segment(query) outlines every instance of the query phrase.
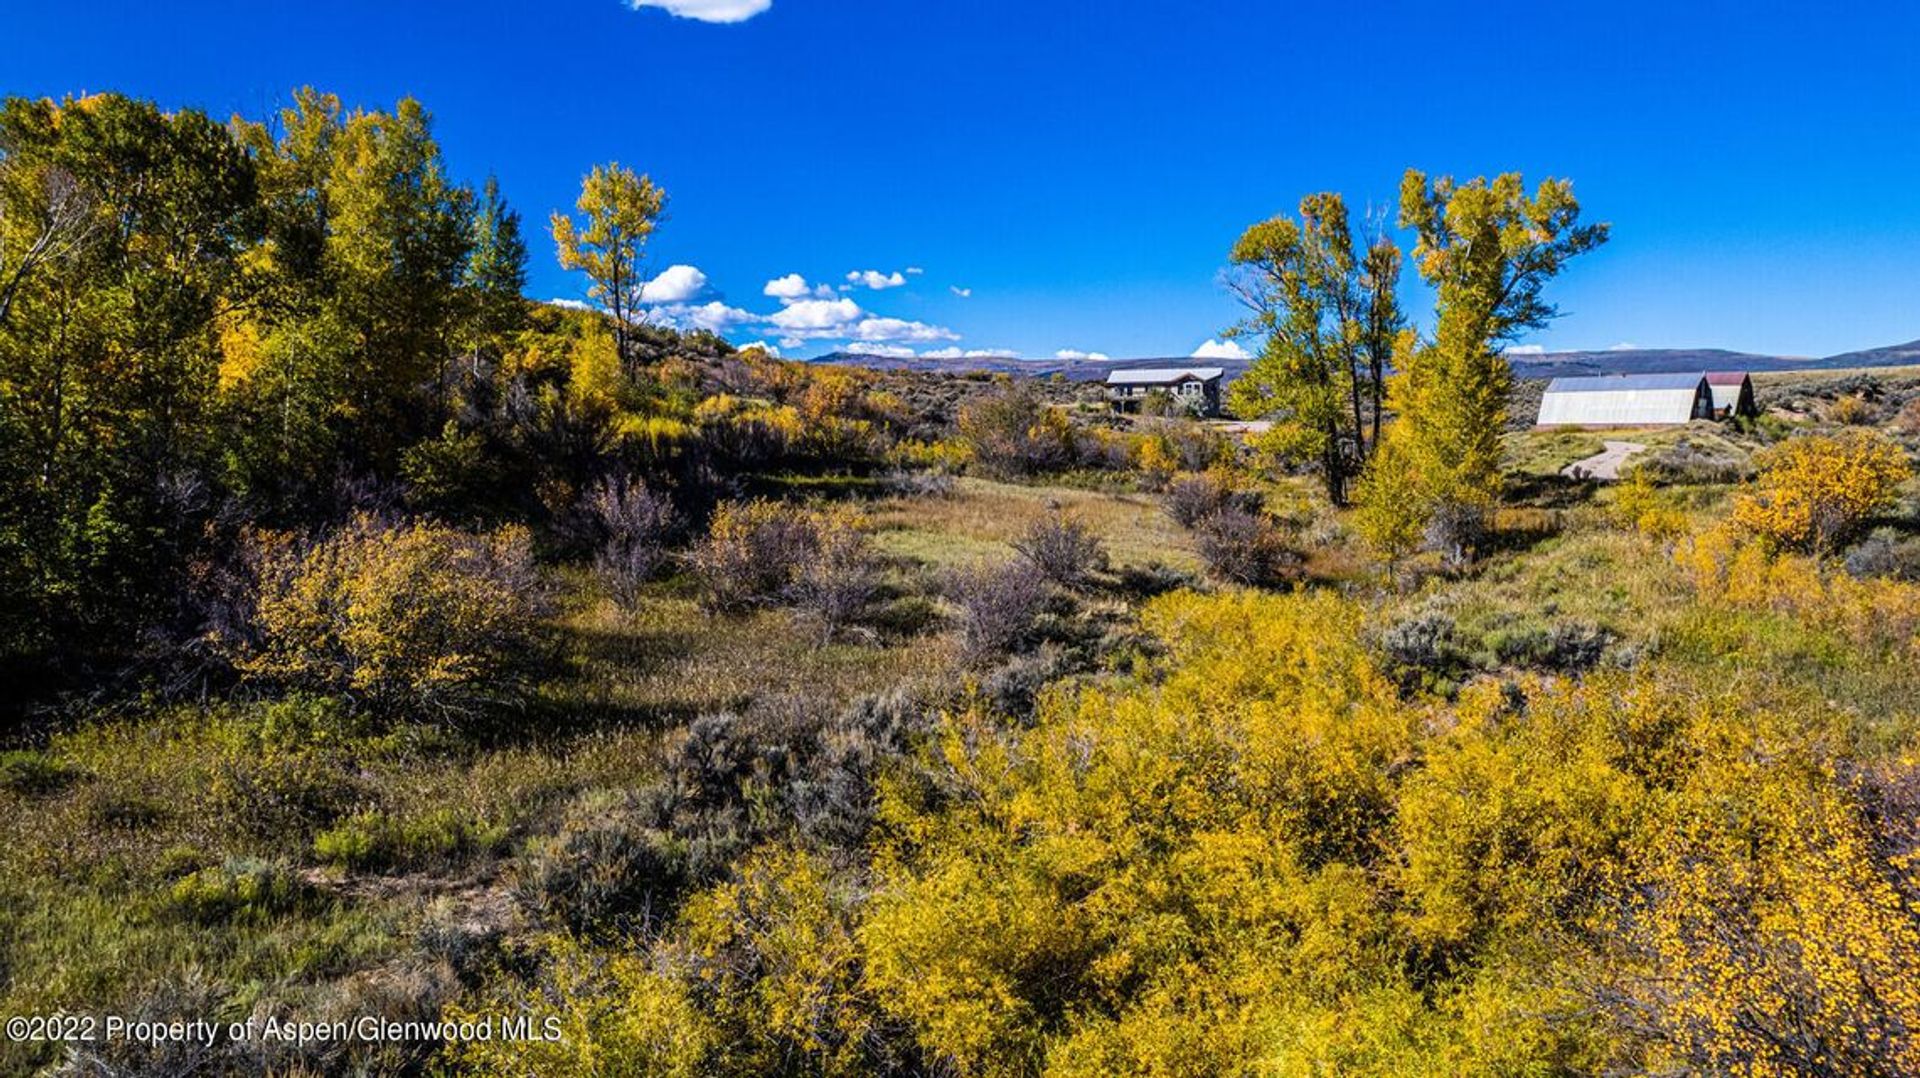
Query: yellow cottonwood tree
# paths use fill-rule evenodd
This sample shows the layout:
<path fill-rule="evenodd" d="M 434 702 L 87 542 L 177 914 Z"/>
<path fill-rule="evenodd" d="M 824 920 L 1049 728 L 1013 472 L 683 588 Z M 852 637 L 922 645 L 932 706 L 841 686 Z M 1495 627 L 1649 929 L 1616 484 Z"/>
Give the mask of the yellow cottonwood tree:
<path fill-rule="evenodd" d="M 1398 374 L 1388 382 L 1389 407 L 1399 418 L 1389 435 L 1403 440 L 1402 464 L 1416 475 L 1441 544 L 1456 558 L 1465 556 L 1475 521 L 1497 498 L 1501 487 L 1502 442 L 1512 374 L 1500 346 L 1526 330 L 1543 326 L 1558 313 L 1543 297 L 1544 287 L 1571 258 L 1600 246 L 1608 236 L 1607 224 L 1582 223 L 1570 181 L 1548 178 L 1528 196 L 1518 172 L 1459 183 L 1448 177 L 1431 180 L 1419 170 L 1408 170 L 1401 187 L 1400 223 L 1419 234 L 1413 257 L 1420 274 L 1437 292 L 1434 339 L 1400 351 Z"/>
<path fill-rule="evenodd" d="M 617 347 L 624 360 L 632 326 L 642 304 L 645 282 L 642 264 L 647 243 L 663 217 L 667 194 L 649 178 L 616 163 L 595 166 L 584 179 L 576 208 L 586 218 L 583 225 L 564 213 L 554 212 L 549 220 L 561 267 L 585 272 L 590 280 L 590 296 L 605 307 L 614 320 Z"/>

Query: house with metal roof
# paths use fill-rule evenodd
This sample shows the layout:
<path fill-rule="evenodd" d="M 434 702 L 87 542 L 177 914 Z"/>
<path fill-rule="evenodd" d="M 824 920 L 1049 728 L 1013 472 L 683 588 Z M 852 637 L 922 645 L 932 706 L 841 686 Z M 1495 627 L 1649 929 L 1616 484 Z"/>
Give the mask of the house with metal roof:
<path fill-rule="evenodd" d="M 1705 375 L 1701 373 L 1682 374 L 1652 374 L 1554 378 L 1543 395 L 1537 422 L 1541 426 L 1633 426 L 1682 425 L 1694 419 L 1713 419 L 1714 399 Z"/>
<path fill-rule="evenodd" d="M 1117 369 L 1109 372 L 1105 383 L 1109 400 L 1114 410 L 1122 412 L 1139 412 L 1155 394 L 1162 394 L 1173 403 L 1201 416 L 1214 416 L 1220 413 L 1220 391 L 1225 369 L 1218 367 L 1193 367 L 1189 368 L 1159 368 Z"/>
<path fill-rule="evenodd" d="M 1751 417 L 1758 414 L 1751 377 L 1746 371 L 1710 371 L 1705 375 L 1712 397 L 1713 410 L 1716 418 Z"/>

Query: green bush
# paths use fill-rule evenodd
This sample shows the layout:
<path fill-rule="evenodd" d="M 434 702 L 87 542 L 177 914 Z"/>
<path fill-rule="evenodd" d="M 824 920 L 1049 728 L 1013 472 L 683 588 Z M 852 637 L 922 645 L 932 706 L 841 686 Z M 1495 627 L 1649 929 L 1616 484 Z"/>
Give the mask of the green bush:
<path fill-rule="evenodd" d="M 0 788 L 25 796 L 41 796 L 57 792 L 65 788 L 79 776 L 77 770 L 43 752 L 20 750 L 0 753 Z"/>
<path fill-rule="evenodd" d="M 683 882 L 686 847 L 662 828 L 664 813 L 655 799 L 617 790 L 593 790 L 576 799 L 556 833 L 533 840 L 521 856 L 516 873 L 516 891 L 522 903 L 540 917 L 576 933 L 645 929 L 664 916 Z"/>
<path fill-rule="evenodd" d="M 399 819 L 382 812 L 363 812 L 347 818 L 315 838 L 314 849 L 317 858 L 356 870 L 410 868 L 450 862 L 475 853 L 497 849 L 505 842 L 505 829 L 478 823 L 450 809 L 440 809 L 416 819 Z"/>
<path fill-rule="evenodd" d="M 311 897 L 309 888 L 285 866 L 279 863 L 251 858 L 232 858 L 220 865 L 202 869 L 177 881 L 169 894 L 171 909 L 185 918 L 204 923 L 246 922 L 260 923 L 297 909 Z"/>
<path fill-rule="evenodd" d="M 213 771 L 207 782 L 207 800 L 215 816 L 239 832 L 294 849 L 312 829 L 334 819 L 360 798 L 362 781 L 355 738 L 363 720 L 337 699 L 296 696 L 261 704 L 232 722 L 213 729 Z"/>
<path fill-rule="evenodd" d="M 400 471 L 406 485 L 406 498 L 408 505 L 439 515 L 467 519 L 482 515 L 484 510 L 501 502 L 502 468 L 489 454 L 485 438 L 478 431 L 463 431 L 458 423 L 449 419 L 439 437 L 423 440 L 408 448 L 402 455 Z"/>

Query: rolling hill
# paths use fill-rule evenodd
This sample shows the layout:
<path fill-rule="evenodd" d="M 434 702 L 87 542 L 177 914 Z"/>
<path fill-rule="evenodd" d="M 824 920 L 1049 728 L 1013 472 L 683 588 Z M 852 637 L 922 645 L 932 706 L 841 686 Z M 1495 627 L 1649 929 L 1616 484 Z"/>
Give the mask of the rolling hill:
<path fill-rule="evenodd" d="M 1755 371 L 1818 370 L 1920 364 L 1920 339 L 1904 343 L 1822 357 L 1758 354 L 1711 348 L 1572 351 L 1509 355 L 1515 375 L 1524 378 L 1733 369 Z M 851 365 L 870 369 L 952 374 L 989 373 L 1047 378 L 1059 375 L 1071 381 L 1099 381 L 1111 370 L 1175 366 L 1218 366 L 1224 368 L 1229 382 L 1246 370 L 1248 361 L 1173 357 L 1154 357 L 1099 361 L 1077 360 L 1030 360 L 997 357 L 971 358 L 890 357 L 843 351 L 821 356 L 812 362 Z"/>

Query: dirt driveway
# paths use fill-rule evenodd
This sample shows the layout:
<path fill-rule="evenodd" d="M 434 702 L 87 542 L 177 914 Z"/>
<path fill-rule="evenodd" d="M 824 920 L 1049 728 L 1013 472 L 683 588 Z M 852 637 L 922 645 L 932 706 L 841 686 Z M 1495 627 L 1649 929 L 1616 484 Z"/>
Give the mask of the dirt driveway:
<path fill-rule="evenodd" d="M 1573 463 L 1562 470 L 1562 475 L 1575 476 L 1583 474 L 1594 478 L 1612 480 L 1619 479 L 1619 468 L 1633 455 L 1646 449 L 1645 444 L 1630 442 L 1609 440 L 1604 442 L 1603 452 Z"/>

